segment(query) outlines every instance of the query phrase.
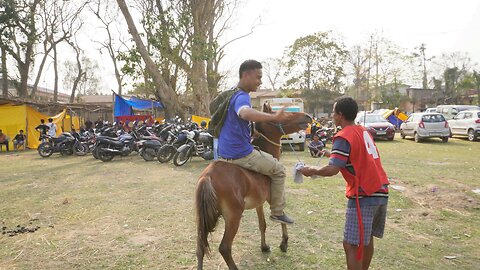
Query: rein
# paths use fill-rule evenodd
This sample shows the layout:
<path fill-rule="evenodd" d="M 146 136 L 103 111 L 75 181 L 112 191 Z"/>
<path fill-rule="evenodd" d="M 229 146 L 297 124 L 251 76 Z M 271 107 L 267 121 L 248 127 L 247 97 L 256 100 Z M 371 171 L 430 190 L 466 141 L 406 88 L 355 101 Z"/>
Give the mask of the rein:
<path fill-rule="evenodd" d="M 281 147 L 281 144 L 274 142 L 264 135 L 264 134 L 257 130 L 258 134 L 264 139 L 268 142 L 278 147 Z"/>
<path fill-rule="evenodd" d="M 257 130 L 260 136 L 270 143 L 278 147 L 281 147 L 281 144 L 277 143 L 274 142 L 265 136 L 264 134 Z M 267 123 L 276 127 L 281 131 L 283 135 L 287 135 L 286 134 L 283 128 L 281 123 L 277 123 L 277 124 L 269 122 L 267 122 Z M 298 161 L 301 161 L 299 157 L 297 152 L 296 152 L 294 148 L 290 142 L 288 142 Z"/>

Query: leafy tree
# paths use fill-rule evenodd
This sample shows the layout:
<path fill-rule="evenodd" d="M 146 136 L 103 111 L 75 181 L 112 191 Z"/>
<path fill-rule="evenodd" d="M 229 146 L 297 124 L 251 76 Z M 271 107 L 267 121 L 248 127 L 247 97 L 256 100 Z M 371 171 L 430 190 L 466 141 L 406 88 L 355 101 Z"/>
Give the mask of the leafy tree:
<path fill-rule="evenodd" d="M 480 106 L 480 73 L 474 70 L 473 72 L 473 76 L 475 80 L 475 86 L 477 90 L 477 105 Z"/>
<path fill-rule="evenodd" d="M 41 35 L 37 30 L 36 25 L 39 19 L 38 13 L 38 9 L 41 3 L 41 0 L 26 1 L 28 0 L 0 0 L 0 7 L 2 11 L 0 14 L 0 48 L 13 58 L 16 64 L 18 75 L 20 79 L 20 83 L 16 85 L 18 95 L 21 97 L 27 97 L 27 85 L 35 54 L 35 47 Z"/>
<path fill-rule="evenodd" d="M 285 85 L 286 88 L 300 89 L 306 102 L 306 106 L 310 112 L 317 112 L 319 109 L 328 110 L 329 105 L 323 104 L 327 101 L 332 100 L 333 93 L 339 93 L 343 90 L 341 81 L 344 76 L 344 66 L 347 56 L 347 52 L 342 42 L 336 40 L 331 32 L 319 32 L 314 34 L 299 38 L 290 46 L 287 49 L 285 58 L 287 63 L 286 67 L 288 76 Z"/>
<path fill-rule="evenodd" d="M 347 52 L 342 42 L 335 40 L 331 32 L 319 32 L 314 34 L 299 38 L 290 46 L 287 49 L 287 73 L 290 74 L 285 86 L 301 89 L 328 89 L 332 91 L 340 92 L 341 88 L 341 80 L 344 75 L 344 64 L 346 60 Z"/>

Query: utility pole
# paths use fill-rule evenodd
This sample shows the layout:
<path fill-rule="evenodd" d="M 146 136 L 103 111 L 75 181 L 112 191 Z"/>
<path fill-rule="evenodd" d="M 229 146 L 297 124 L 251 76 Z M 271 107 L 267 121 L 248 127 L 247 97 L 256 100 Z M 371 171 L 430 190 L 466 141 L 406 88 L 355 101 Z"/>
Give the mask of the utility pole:
<path fill-rule="evenodd" d="M 428 87 L 427 71 L 426 66 L 426 62 L 429 61 L 430 61 L 434 58 L 432 57 L 427 59 L 426 56 L 425 52 L 426 50 L 426 46 L 423 42 L 419 48 L 420 52 L 420 54 L 423 66 L 423 74 L 422 85 L 423 89 L 427 89 Z"/>
<path fill-rule="evenodd" d="M 373 40 L 373 33 L 370 37 L 370 45 L 368 59 L 368 69 L 367 76 L 366 95 L 365 106 L 364 110 L 367 111 L 369 100 L 369 93 L 370 79 L 371 61 L 372 52 Z"/>

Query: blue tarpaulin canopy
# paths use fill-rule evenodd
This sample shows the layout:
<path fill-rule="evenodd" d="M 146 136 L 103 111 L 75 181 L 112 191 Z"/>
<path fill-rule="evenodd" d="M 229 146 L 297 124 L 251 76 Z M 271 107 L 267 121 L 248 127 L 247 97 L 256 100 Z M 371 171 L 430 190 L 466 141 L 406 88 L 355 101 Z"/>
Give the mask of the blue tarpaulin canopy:
<path fill-rule="evenodd" d="M 116 94 L 115 95 L 114 115 L 115 117 L 120 116 L 133 115 L 133 108 L 138 109 L 149 109 L 154 107 L 157 108 L 163 108 L 163 104 L 159 101 L 147 100 L 140 99 L 135 97 L 131 97 L 130 99 L 126 99 Z"/>

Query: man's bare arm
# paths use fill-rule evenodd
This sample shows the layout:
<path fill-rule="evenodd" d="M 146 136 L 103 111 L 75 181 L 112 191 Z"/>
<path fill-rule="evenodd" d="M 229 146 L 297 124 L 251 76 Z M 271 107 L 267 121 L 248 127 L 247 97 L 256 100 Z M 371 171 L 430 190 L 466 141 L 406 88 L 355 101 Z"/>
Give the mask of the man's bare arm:
<path fill-rule="evenodd" d="M 299 170 L 303 175 L 308 176 L 316 175 L 325 177 L 337 175 L 340 170 L 340 168 L 336 166 L 331 165 L 327 165 L 321 168 L 305 166 L 305 167 Z"/>
<path fill-rule="evenodd" d="M 276 121 L 281 122 L 285 120 L 286 120 L 287 115 L 284 111 L 284 109 L 281 110 L 276 112 L 275 114 L 271 114 L 257 111 L 257 110 L 250 108 L 245 107 L 240 110 L 240 111 L 239 115 L 242 119 L 253 122 L 261 122 Z"/>

